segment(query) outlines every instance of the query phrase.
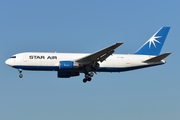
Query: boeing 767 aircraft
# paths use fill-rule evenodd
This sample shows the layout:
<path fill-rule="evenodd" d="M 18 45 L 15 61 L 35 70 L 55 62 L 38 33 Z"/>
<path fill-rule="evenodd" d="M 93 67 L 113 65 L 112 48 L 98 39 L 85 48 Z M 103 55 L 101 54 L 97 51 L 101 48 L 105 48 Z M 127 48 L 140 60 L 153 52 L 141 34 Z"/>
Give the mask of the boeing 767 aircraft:
<path fill-rule="evenodd" d="M 162 48 L 168 33 L 170 29 L 170 27 L 162 27 L 146 42 L 133 54 L 112 54 L 114 53 L 116 48 L 123 44 L 122 42 L 118 42 L 110 46 L 98 51 L 91 54 L 77 53 L 56 53 L 34 52 L 29 52 L 19 53 L 14 55 L 5 61 L 7 65 L 12 67 L 18 69 L 19 73 L 19 77 L 21 78 L 23 77 L 22 72 L 22 70 L 45 71 L 57 71 L 57 77 L 60 78 L 69 78 L 74 76 L 78 76 L 81 74 L 79 73 L 84 73 L 85 76 L 83 80 L 84 83 L 91 80 L 95 72 L 120 72 L 138 69 L 155 66 L 165 64 L 165 60 L 162 60 L 165 58 L 172 53 L 166 53 L 160 54 L 160 52 Z"/>

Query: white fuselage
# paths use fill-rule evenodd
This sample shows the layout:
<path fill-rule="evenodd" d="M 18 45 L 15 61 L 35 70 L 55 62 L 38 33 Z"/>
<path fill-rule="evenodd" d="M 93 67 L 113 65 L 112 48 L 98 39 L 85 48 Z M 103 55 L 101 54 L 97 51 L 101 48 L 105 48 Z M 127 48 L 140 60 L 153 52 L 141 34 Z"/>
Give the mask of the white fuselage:
<path fill-rule="evenodd" d="M 27 52 L 16 54 L 11 57 L 5 61 L 6 64 L 14 68 L 18 69 L 19 73 L 19 77 L 21 78 L 23 77 L 22 72 L 22 70 L 46 71 L 57 71 L 57 77 L 60 78 L 68 78 L 81 75 L 80 74 L 80 73 L 84 73 L 84 77 L 83 82 L 86 83 L 87 81 L 91 81 L 91 79 L 96 72 L 119 72 L 132 70 L 164 64 L 165 62 L 163 59 L 167 57 L 167 56 L 171 54 L 170 52 L 162 54 L 160 54 L 162 48 L 165 40 L 169 31 L 170 27 L 162 27 L 147 41 L 133 54 L 114 54 L 116 48 L 117 48 L 124 43 L 120 42 L 117 42 L 96 52 L 90 54 L 80 53 L 56 53 L 34 52 Z"/>
<path fill-rule="evenodd" d="M 12 57 L 7 60 L 6 59 L 6 64 L 7 64 L 12 67 L 19 69 L 26 70 L 33 70 L 52 71 L 61 71 L 61 69 L 59 67 L 60 61 L 74 61 L 80 58 L 82 58 L 90 54 L 74 53 L 53 53 L 33 52 L 24 52 L 26 53 L 21 53 L 13 55 Z M 100 64 L 99 68 L 95 71 L 100 72 L 118 72 L 132 70 L 147 67 L 163 64 L 165 63 L 164 59 L 159 62 L 152 63 L 148 63 L 142 62 L 150 58 L 154 57 L 155 56 L 144 55 L 124 54 L 114 54 L 110 56 L 107 59 L 101 63 L 100 61 L 99 64 Z M 74 71 L 83 72 L 83 70 L 79 68 L 74 68 L 68 71 Z"/>

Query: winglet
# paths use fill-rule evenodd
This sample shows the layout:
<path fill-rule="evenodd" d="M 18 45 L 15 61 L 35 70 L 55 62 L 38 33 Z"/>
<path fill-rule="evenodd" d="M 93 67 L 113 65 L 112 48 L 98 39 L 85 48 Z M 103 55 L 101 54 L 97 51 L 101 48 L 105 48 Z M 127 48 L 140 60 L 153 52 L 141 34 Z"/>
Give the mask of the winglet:
<path fill-rule="evenodd" d="M 154 62 L 158 62 L 162 60 L 171 54 L 172 53 L 166 53 L 162 54 L 158 56 L 154 57 L 144 61 L 143 62 L 147 63 Z"/>

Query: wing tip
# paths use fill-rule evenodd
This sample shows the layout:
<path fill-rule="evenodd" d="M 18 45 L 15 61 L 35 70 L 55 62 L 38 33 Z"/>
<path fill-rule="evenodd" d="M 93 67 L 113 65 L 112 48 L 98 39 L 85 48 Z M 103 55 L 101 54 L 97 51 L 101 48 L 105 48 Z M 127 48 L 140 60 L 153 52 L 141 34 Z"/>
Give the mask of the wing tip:
<path fill-rule="evenodd" d="M 114 44 L 118 45 L 122 45 L 124 43 L 122 42 L 117 42 Z"/>

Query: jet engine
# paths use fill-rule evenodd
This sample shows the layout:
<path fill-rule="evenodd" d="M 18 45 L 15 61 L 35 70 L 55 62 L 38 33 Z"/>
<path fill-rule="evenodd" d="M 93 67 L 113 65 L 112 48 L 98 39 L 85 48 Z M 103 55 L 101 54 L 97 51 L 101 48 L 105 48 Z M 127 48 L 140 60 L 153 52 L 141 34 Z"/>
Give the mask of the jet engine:
<path fill-rule="evenodd" d="M 79 68 L 79 64 L 73 61 L 60 61 L 59 64 L 59 69 L 62 70 L 66 70 L 75 68 Z"/>
<path fill-rule="evenodd" d="M 81 74 L 78 72 L 64 72 L 58 71 L 57 73 L 57 77 L 60 78 L 68 78 L 76 76 L 79 76 Z"/>

